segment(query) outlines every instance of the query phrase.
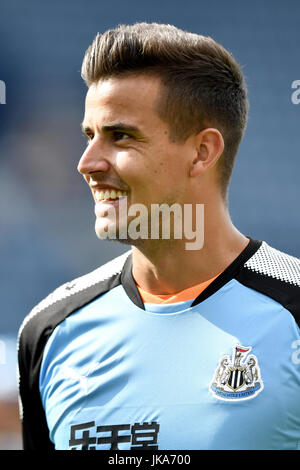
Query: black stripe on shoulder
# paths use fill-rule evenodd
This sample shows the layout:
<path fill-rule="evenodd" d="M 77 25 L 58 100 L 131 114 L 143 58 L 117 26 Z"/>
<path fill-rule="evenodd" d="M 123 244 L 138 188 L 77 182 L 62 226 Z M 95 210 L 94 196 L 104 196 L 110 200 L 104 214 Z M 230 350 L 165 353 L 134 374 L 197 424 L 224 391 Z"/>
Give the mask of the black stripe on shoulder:
<path fill-rule="evenodd" d="M 300 260 L 297 258 L 282 252 L 270 246 L 264 241 L 261 246 L 253 256 L 244 264 L 243 268 L 236 274 L 235 279 L 244 285 L 260 292 L 268 296 L 278 302 L 294 316 L 296 322 L 300 327 Z"/>
<path fill-rule="evenodd" d="M 53 329 L 65 318 L 71 313 L 94 299 L 105 292 L 111 289 L 120 283 L 119 277 L 125 262 L 132 251 L 129 251 L 124 254 L 101 266 L 95 270 L 85 275 L 64 284 L 56 289 L 36 306 L 25 318 L 19 330 L 19 339 L 26 330 L 26 335 L 32 333 L 35 337 L 39 337 L 42 329 Z M 35 329 L 39 330 L 38 335 Z"/>
<path fill-rule="evenodd" d="M 254 253 L 258 250 L 262 242 L 249 237 L 249 243 L 244 249 L 233 261 L 205 290 L 201 292 L 199 296 L 192 303 L 192 307 L 202 302 L 214 294 L 233 278 L 234 278 L 235 274 L 239 271 L 246 261 L 252 257 Z"/>

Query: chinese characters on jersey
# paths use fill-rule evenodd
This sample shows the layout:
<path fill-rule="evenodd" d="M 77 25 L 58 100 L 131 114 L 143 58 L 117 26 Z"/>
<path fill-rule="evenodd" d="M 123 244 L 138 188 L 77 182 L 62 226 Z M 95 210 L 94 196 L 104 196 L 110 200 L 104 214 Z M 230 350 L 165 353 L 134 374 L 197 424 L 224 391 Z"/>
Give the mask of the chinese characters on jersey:
<path fill-rule="evenodd" d="M 156 422 L 135 423 L 132 425 L 128 424 L 96 426 L 94 421 L 84 423 L 72 425 L 70 429 L 70 438 L 69 442 L 70 450 L 96 450 L 96 445 L 100 449 L 103 444 L 110 444 L 110 450 L 119 450 L 118 443 L 130 443 L 131 445 L 130 450 L 158 450 L 157 440 L 159 429 L 159 424 Z"/>

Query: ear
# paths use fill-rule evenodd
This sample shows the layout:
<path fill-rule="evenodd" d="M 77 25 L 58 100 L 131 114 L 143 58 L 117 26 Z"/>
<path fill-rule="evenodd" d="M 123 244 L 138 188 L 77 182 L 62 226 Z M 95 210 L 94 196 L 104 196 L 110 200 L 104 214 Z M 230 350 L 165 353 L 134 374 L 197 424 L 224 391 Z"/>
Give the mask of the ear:
<path fill-rule="evenodd" d="M 190 171 L 190 176 L 197 176 L 201 174 L 205 171 L 213 166 L 217 161 L 221 155 L 224 149 L 224 142 L 223 137 L 219 130 L 214 128 L 206 128 L 194 136 L 194 141 L 196 156 L 191 164 Z"/>

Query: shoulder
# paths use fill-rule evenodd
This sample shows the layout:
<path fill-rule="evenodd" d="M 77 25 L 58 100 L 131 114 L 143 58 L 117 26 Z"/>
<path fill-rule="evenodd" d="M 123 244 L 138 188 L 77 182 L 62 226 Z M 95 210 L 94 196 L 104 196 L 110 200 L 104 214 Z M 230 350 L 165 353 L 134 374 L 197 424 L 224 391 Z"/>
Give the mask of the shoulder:
<path fill-rule="evenodd" d="M 300 287 L 300 259 L 278 250 L 270 246 L 265 242 L 263 241 L 260 247 L 250 259 L 245 264 L 245 268 L 251 271 L 256 272 L 262 275 L 279 280 L 288 284 Z"/>
<path fill-rule="evenodd" d="M 244 264 L 236 277 L 241 283 L 270 297 L 278 302 L 285 308 L 290 311 L 299 325 L 300 323 L 300 259 L 272 247 L 263 241 L 258 249 Z"/>
<path fill-rule="evenodd" d="M 126 260 L 131 253 L 129 249 L 127 252 L 106 263 L 89 273 L 65 283 L 57 288 L 35 306 L 25 318 L 20 326 L 18 338 L 18 343 L 22 345 L 24 341 L 29 345 L 37 341 L 42 333 L 51 332 L 64 318 L 96 297 L 109 290 L 119 283 L 119 278 Z"/>
<path fill-rule="evenodd" d="M 53 450 L 53 444 L 49 438 L 49 432 L 44 411 L 41 400 L 39 386 L 39 374 L 45 345 L 54 328 L 70 314 L 92 300 L 120 283 L 120 277 L 123 267 L 131 252 L 129 251 L 85 275 L 64 284 L 56 289 L 37 305 L 25 318 L 19 330 L 17 350 L 18 349 L 19 406 L 22 423 L 23 445 L 24 449 L 35 450 L 42 449 Z"/>

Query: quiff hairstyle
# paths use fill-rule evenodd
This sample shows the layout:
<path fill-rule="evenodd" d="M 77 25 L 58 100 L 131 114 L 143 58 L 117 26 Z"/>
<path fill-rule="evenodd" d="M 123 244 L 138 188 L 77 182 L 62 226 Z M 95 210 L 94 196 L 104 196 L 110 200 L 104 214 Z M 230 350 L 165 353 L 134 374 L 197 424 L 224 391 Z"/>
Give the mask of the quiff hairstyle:
<path fill-rule="evenodd" d="M 210 37 L 186 32 L 172 25 L 142 22 L 131 25 L 121 25 L 102 34 L 98 33 L 84 55 L 81 73 L 87 87 L 105 78 L 144 74 L 159 77 L 162 87 L 156 109 L 159 117 L 169 125 L 171 141 L 183 142 L 190 136 L 207 127 L 217 128 L 223 136 L 225 148 L 218 162 L 219 178 L 223 197 L 227 201 L 228 188 L 233 169 L 235 158 L 246 127 L 249 105 L 247 97 L 247 87 L 239 65 L 233 57 L 225 48 Z"/>

